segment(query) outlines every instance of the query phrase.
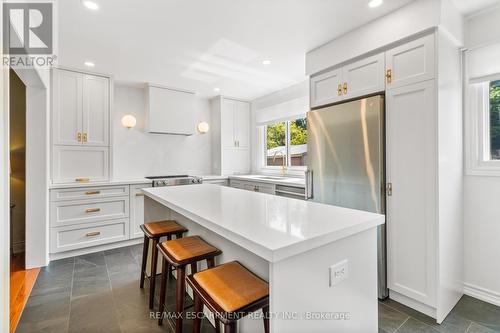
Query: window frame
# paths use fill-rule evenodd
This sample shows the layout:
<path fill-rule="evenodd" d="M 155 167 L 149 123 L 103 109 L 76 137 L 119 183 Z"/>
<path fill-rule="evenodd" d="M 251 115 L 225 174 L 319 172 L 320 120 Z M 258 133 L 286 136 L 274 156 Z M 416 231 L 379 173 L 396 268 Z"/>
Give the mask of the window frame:
<path fill-rule="evenodd" d="M 285 174 L 301 174 L 307 170 L 307 166 L 291 166 L 291 156 L 290 154 L 291 150 L 290 146 L 291 134 L 291 122 L 297 119 L 303 118 L 307 118 L 307 114 L 303 114 L 287 118 L 273 121 L 269 122 L 265 124 L 261 127 L 261 135 L 263 144 L 260 147 L 262 159 L 261 168 L 260 166 L 261 171 L 270 171 L 274 173 L 277 172 L 281 172 L 283 166 L 267 166 L 267 126 L 270 125 L 283 122 L 286 124 L 285 138 L 286 146 L 285 144 L 286 154 L 286 166 Z"/>
<path fill-rule="evenodd" d="M 468 87 L 466 106 L 466 119 L 465 128 L 466 150 L 466 174 L 476 176 L 500 176 L 500 160 L 492 160 L 490 146 L 490 82 L 500 80 L 500 78 L 489 78 L 489 80 L 476 83 L 472 82 Z"/>

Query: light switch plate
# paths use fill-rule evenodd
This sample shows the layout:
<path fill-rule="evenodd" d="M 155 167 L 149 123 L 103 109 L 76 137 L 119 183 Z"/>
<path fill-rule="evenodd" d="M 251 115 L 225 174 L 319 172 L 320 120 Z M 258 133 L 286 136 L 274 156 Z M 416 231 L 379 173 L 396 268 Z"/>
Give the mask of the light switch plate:
<path fill-rule="evenodd" d="M 330 266 L 329 271 L 330 275 L 329 282 L 329 286 L 332 287 L 338 284 L 343 281 L 343 280 L 348 279 L 349 274 L 348 265 L 348 260 L 346 259 L 334 265 Z"/>

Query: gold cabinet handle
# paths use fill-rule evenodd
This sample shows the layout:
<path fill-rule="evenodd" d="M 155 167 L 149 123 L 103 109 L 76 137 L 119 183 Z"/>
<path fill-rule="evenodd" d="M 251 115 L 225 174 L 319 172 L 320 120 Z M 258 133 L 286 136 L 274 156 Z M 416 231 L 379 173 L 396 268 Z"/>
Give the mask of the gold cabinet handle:
<path fill-rule="evenodd" d="M 144 196 L 144 193 L 136 193 L 135 196 Z"/>
<path fill-rule="evenodd" d="M 342 94 L 342 84 L 338 84 L 338 88 L 337 90 L 338 96 L 341 96 Z"/>
<path fill-rule="evenodd" d="M 82 137 L 82 141 L 85 143 L 87 143 L 88 139 L 88 135 L 87 133 L 83 133 Z"/>
<path fill-rule="evenodd" d="M 345 96 L 348 92 L 348 86 L 346 81 L 343 85 L 343 92 Z"/>
<path fill-rule="evenodd" d="M 385 74 L 387 84 L 393 83 L 392 82 L 392 71 L 391 69 L 387 69 L 386 72 L 386 76 Z"/>
<path fill-rule="evenodd" d="M 100 235 L 101 233 L 97 231 L 98 232 L 91 232 L 86 234 L 87 237 L 91 237 Z"/>
<path fill-rule="evenodd" d="M 82 141 L 82 134 L 83 133 L 79 132 L 77 134 L 77 141 L 80 142 Z"/>
<path fill-rule="evenodd" d="M 392 196 L 393 192 L 393 185 L 392 183 L 388 183 L 386 187 L 386 192 L 387 196 Z"/>
<path fill-rule="evenodd" d="M 88 210 L 87 208 L 85 212 L 88 213 L 98 212 L 102 209 L 98 208 L 89 208 Z"/>
<path fill-rule="evenodd" d="M 91 180 L 88 178 L 76 178 L 75 181 L 77 182 L 81 182 L 83 183 L 88 182 Z"/>
<path fill-rule="evenodd" d="M 100 194 L 100 191 L 88 191 L 84 193 L 87 195 L 95 195 Z"/>

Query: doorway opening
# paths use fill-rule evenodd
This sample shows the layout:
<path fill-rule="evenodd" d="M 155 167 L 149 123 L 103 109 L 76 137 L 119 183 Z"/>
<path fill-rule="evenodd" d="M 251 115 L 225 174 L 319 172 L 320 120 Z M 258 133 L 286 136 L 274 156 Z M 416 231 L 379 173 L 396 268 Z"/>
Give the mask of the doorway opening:
<path fill-rule="evenodd" d="M 26 217 L 26 100 L 26 87 L 22 80 L 18 77 L 14 70 L 10 69 L 9 74 L 9 151 L 10 158 L 9 169 L 10 201 L 10 241 L 9 245 L 10 249 L 10 332 L 14 332 L 38 274 L 40 268 L 26 270 L 25 263 Z"/>

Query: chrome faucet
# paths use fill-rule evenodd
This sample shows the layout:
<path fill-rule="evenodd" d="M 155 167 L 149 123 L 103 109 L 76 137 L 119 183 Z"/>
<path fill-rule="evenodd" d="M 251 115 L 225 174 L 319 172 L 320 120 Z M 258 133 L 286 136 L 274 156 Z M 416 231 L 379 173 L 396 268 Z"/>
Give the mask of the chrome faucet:
<path fill-rule="evenodd" d="M 285 164 L 286 154 L 285 155 L 282 151 L 281 153 L 282 159 L 282 176 L 285 176 L 287 168 Z M 275 162 L 275 160 L 279 152 L 278 149 L 273 155 L 273 165 Z"/>

